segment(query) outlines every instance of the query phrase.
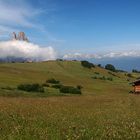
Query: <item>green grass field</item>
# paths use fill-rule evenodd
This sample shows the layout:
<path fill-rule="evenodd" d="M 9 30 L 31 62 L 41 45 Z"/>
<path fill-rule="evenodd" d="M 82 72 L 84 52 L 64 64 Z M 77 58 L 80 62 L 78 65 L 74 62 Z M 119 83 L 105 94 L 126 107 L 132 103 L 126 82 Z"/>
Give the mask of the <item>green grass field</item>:
<path fill-rule="evenodd" d="M 123 139 L 121 140 L 130 139 L 140 139 L 140 101 L 139 95 L 130 94 L 129 91 L 134 89 L 129 83 L 135 79 L 135 78 L 140 76 L 139 74 L 133 74 L 133 78 L 126 76 L 126 73 L 119 72 L 110 74 L 107 70 L 97 67 L 90 69 L 85 68 L 81 66 L 80 62 L 68 61 L 48 61 L 50 62 L 30 63 L 1 63 L 0 66 L 0 139 L 5 140 L 93 140 Z M 52 78 L 54 78 L 60 81 L 62 84 L 75 87 L 78 85 L 82 85 L 82 95 L 73 95 L 60 93 L 59 90 L 49 87 L 45 88 L 45 93 L 38 93 L 30 92 L 30 93 L 17 90 L 17 85 L 24 83 L 36 83 L 43 84 L 46 80 Z M 110 81 L 108 80 L 95 79 L 92 77 L 103 77 L 101 76 L 110 77 L 114 80 Z"/>

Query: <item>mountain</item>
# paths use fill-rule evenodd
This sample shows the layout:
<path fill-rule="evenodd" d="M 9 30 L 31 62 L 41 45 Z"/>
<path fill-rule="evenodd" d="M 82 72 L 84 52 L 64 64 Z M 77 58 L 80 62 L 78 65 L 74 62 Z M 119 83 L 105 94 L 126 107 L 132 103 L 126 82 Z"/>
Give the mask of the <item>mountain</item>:
<path fill-rule="evenodd" d="M 17 35 L 14 31 L 13 33 L 12 37 L 13 35 L 13 40 L 17 40 L 26 41 L 28 42 L 29 41 L 24 32 L 19 32 Z"/>

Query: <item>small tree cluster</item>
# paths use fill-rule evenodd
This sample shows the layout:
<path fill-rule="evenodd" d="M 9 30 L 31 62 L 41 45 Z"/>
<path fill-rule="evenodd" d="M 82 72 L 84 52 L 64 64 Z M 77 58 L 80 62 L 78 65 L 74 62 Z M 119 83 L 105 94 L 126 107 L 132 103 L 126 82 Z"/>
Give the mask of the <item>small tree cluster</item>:
<path fill-rule="evenodd" d="M 98 72 L 93 72 L 97 75 L 100 75 L 100 73 Z"/>
<path fill-rule="evenodd" d="M 60 58 L 59 60 L 59 58 L 55 60 L 58 61 L 64 61 L 64 60 Z"/>
<path fill-rule="evenodd" d="M 102 67 L 102 65 L 100 64 L 97 65 L 98 67 Z"/>
<path fill-rule="evenodd" d="M 42 86 L 38 84 L 20 84 L 20 86 L 19 84 L 17 88 L 20 90 L 26 91 L 29 92 L 44 92 L 44 90 L 43 86 Z"/>
<path fill-rule="evenodd" d="M 94 64 L 87 61 L 81 61 L 81 65 L 84 67 L 89 68 L 95 67 L 95 65 Z"/>
<path fill-rule="evenodd" d="M 116 72 L 116 70 L 115 66 L 114 66 L 111 64 L 107 64 L 105 67 L 105 69 L 115 72 Z"/>
<path fill-rule="evenodd" d="M 125 75 L 131 78 L 133 78 L 133 75 L 131 73 L 127 73 L 129 74 Z"/>
<path fill-rule="evenodd" d="M 70 86 L 63 86 L 60 88 L 60 92 L 63 93 L 77 94 L 82 94 L 81 91 L 81 89 Z"/>
<path fill-rule="evenodd" d="M 59 89 L 64 85 L 60 84 L 55 84 L 50 87 L 54 88 Z"/>
<path fill-rule="evenodd" d="M 132 72 L 135 73 L 140 73 L 140 71 L 139 71 L 135 69 L 133 69 Z"/>
<path fill-rule="evenodd" d="M 48 83 L 55 84 L 59 84 L 61 82 L 53 78 L 46 81 Z"/>

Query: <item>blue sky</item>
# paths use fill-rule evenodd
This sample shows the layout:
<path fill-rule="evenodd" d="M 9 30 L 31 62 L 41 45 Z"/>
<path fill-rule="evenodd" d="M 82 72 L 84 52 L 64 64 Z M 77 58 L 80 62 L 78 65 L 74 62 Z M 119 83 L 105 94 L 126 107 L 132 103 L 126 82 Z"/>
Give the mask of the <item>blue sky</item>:
<path fill-rule="evenodd" d="M 135 51 L 139 50 L 140 46 L 140 17 L 139 19 L 140 11 L 140 0 L 0 0 L 0 40 L 6 40 L 9 38 L 9 34 L 14 31 L 24 31 L 27 35 L 30 41 L 44 47 L 47 46 L 51 46 L 57 50 L 60 54 L 64 54 L 71 53 L 71 54 L 78 53 L 88 53 L 90 54 L 108 52 L 118 52 Z"/>

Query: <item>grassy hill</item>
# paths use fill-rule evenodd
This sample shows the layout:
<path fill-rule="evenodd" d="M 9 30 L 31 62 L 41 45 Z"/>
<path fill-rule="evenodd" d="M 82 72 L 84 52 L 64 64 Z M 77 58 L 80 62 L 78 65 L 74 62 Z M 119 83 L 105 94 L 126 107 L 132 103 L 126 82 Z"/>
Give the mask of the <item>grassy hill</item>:
<path fill-rule="evenodd" d="M 10 87 L 16 88 L 18 84 L 27 83 L 38 83 L 43 84 L 47 79 L 54 78 L 58 80 L 65 85 L 75 86 L 80 85 L 84 88 L 83 89 L 82 91 L 84 95 L 99 94 L 104 93 L 102 94 L 113 92 L 118 93 L 122 92 L 127 94 L 131 89 L 131 87 L 129 84 L 132 79 L 134 78 L 130 78 L 123 73 L 116 73 L 110 72 L 102 68 L 96 66 L 95 68 L 90 69 L 82 67 L 80 62 L 70 61 L 48 61 L 50 62 L 30 63 L 12 63 L 0 64 L 0 86 L 1 88 Z M 106 80 L 102 80 L 98 77 L 103 77 L 110 78 L 114 79 L 112 81 Z M 127 79 L 131 79 L 128 82 Z M 54 89 L 52 94 L 55 92 Z M 5 91 L 0 90 L 2 91 L 1 93 Z M 96 79 L 94 78 L 97 77 Z"/>
<path fill-rule="evenodd" d="M 140 112 L 140 99 L 138 95 L 129 94 L 129 91 L 133 89 L 129 83 L 135 79 L 135 78 L 140 76 L 139 74 L 132 73 L 132 77 L 127 76 L 127 73 L 119 72 L 112 72 L 96 66 L 95 68 L 89 69 L 82 67 L 80 62 L 76 61 L 48 61 L 50 62 L 30 63 L 0 63 L 0 135 L 0 139 L 5 140 L 10 140 L 14 139 L 21 140 L 47 140 L 45 139 L 54 140 L 93 140 L 132 139 L 140 139 L 140 118 L 139 120 Z M 65 94 L 60 93 L 59 90 L 51 87 L 47 87 L 45 93 L 24 92 L 16 89 L 18 84 L 27 83 L 43 83 L 50 78 L 54 78 L 60 81 L 64 85 L 68 85 L 76 87 L 78 85 L 82 85 L 82 95 L 70 95 L 64 96 Z M 107 80 L 110 76 L 113 80 Z M 105 81 L 102 77 L 106 77 Z"/>

